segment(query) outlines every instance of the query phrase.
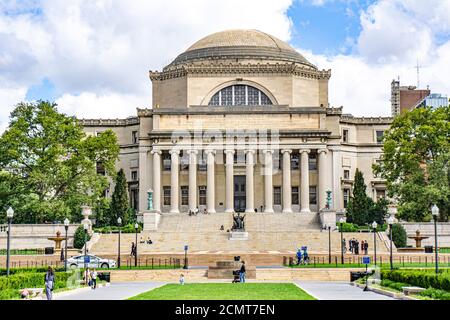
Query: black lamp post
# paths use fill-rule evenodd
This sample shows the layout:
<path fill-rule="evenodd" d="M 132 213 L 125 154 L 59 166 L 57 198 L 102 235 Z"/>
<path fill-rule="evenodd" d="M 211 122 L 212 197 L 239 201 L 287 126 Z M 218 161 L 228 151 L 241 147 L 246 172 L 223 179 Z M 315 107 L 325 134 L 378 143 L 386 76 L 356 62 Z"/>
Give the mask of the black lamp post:
<path fill-rule="evenodd" d="M 393 257 L 392 240 L 392 227 L 394 220 L 392 216 L 390 216 L 387 221 L 389 226 L 389 230 L 390 246 L 390 269 L 393 270 Z"/>
<path fill-rule="evenodd" d="M 138 249 L 137 251 L 138 243 L 138 231 L 139 227 L 138 223 L 135 223 L 134 228 L 135 226 L 135 267 L 137 267 L 137 262 L 138 260 L 137 255 Z"/>
<path fill-rule="evenodd" d="M 188 269 L 188 262 L 187 257 L 188 245 L 185 245 L 184 248 L 185 253 L 185 257 L 183 269 Z"/>
<path fill-rule="evenodd" d="M 121 246 L 120 242 L 121 238 L 121 226 L 122 220 L 120 216 L 117 220 L 118 226 L 118 258 L 117 265 L 119 269 L 121 264 L 120 262 L 121 258 L 121 251 L 120 253 Z"/>
<path fill-rule="evenodd" d="M 439 272 L 438 261 L 438 244 L 437 225 L 437 221 L 439 214 L 439 208 L 434 204 L 431 210 L 432 212 L 434 223 L 435 242 L 435 272 L 437 273 Z"/>
<path fill-rule="evenodd" d="M 331 264 L 331 227 L 332 226 L 328 225 L 328 236 L 329 240 L 328 247 L 328 256 L 329 264 Z"/>
<path fill-rule="evenodd" d="M 344 264 L 344 251 L 343 234 L 343 229 L 344 218 L 341 217 L 339 221 L 340 225 L 340 231 L 341 253 L 341 264 Z"/>
<path fill-rule="evenodd" d="M 88 225 L 86 224 L 83 225 L 84 231 L 84 263 L 84 268 L 87 269 L 87 241 Z"/>
<path fill-rule="evenodd" d="M 375 266 L 377 265 L 377 261 L 376 248 L 376 235 L 377 223 L 374 221 L 372 224 L 373 231 L 374 237 L 374 262 Z"/>
<path fill-rule="evenodd" d="M 65 254 L 64 252 L 65 258 L 64 263 L 65 271 L 67 271 L 67 257 L 68 239 L 68 230 L 70 221 L 69 221 L 67 217 L 64 221 L 65 233 Z"/>
<path fill-rule="evenodd" d="M 11 225 L 14 214 L 14 210 L 10 207 L 9 207 L 6 212 L 7 214 L 8 225 L 7 232 L 7 259 L 6 263 L 7 271 L 7 276 L 9 276 L 10 272 L 10 245 L 11 229 Z"/>

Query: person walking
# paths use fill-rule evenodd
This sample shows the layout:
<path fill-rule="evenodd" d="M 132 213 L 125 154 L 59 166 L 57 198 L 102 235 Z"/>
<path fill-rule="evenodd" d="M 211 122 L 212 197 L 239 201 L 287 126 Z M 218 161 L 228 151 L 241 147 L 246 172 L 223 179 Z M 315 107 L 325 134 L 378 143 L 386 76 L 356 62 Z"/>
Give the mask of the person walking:
<path fill-rule="evenodd" d="M 97 282 L 97 278 L 98 274 L 95 268 L 94 268 L 92 272 L 91 273 L 91 287 L 94 291 L 96 288 Z"/>
<path fill-rule="evenodd" d="M 245 261 L 242 261 L 242 265 L 241 266 L 239 276 L 240 274 L 240 281 L 241 283 L 245 283 L 245 273 L 246 275 Z"/>
<path fill-rule="evenodd" d="M 54 272 L 50 265 L 49 267 L 48 265 L 48 269 L 45 275 L 44 282 L 45 280 L 45 291 L 47 299 L 48 300 L 52 300 L 52 292 L 54 288 L 54 284 L 55 278 Z"/>
<path fill-rule="evenodd" d="M 185 281 L 184 276 L 184 274 L 181 274 L 180 277 L 179 281 L 180 285 L 184 285 Z"/>
<path fill-rule="evenodd" d="M 299 248 L 296 255 L 297 257 L 297 265 L 300 265 L 302 261 L 302 253 L 300 248 Z"/>
<path fill-rule="evenodd" d="M 132 242 L 131 247 L 131 256 L 135 256 L 135 244 L 136 243 Z"/>

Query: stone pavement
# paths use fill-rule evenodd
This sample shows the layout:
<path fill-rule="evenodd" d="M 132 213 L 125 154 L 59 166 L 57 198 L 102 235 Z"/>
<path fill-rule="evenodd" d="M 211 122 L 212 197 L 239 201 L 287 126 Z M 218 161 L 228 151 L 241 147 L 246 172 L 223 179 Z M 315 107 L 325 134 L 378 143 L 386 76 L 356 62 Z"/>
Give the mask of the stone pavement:
<path fill-rule="evenodd" d="M 378 294 L 371 291 L 365 291 L 355 286 L 350 285 L 348 282 L 329 282 L 307 281 L 295 281 L 296 284 L 308 293 L 314 296 L 319 300 L 394 300 L 393 298 Z"/>
<path fill-rule="evenodd" d="M 150 290 L 165 284 L 164 282 L 124 282 L 122 283 L 111 283 L 110 286 L 102 287 L 95 290 L 87 290 L 79 291 L 75 290 L 72 294 L 67 293 L 59 297 L 55 296 L 54 300 L 124 300 L 131 297 L 136 295 Z"/>

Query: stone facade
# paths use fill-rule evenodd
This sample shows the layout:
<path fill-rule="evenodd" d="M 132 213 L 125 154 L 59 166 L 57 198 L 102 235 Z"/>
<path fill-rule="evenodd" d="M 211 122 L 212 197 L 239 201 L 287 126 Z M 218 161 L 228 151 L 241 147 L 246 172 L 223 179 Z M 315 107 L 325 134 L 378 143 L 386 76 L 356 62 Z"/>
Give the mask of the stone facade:
<path fill-rule="evenodd" d="M 331 70 L 320 70 L 281 40 L 255 30 L 232 30 L 211 35 L 199 41 L 162 70 L 149 72 L 153 88 L 153 101 L 151 107 L 137 110 L 137 117 L 115 120 L 81 120 L 87 132 L 91 134 L 110 129 L 117 133 L 121 149 L 118 167 L 124 168 L 129 185 L 133 205 L 141 213 L 147 210 L 147 191 L 153 191 L 153 210 L 159 213 L 185 213 L 191 210 L 206 210 L 211 213 L 227 211 L 264 212 L 318 212 L 326 206 L 326 190 L 332 190 L 332 210 L 343 211 L 352 186 L 356 167 L 363 172 L 369 196 L 376 198 L 384 195 L 385 183 L 373 175 L 371 167 L 381 155 L 380 135 L 390 126 L 391 118 L 360 118 L 342 113 L 342 107 L 331 108 L 328 101 L 328 81 L 331 75 Z"/>

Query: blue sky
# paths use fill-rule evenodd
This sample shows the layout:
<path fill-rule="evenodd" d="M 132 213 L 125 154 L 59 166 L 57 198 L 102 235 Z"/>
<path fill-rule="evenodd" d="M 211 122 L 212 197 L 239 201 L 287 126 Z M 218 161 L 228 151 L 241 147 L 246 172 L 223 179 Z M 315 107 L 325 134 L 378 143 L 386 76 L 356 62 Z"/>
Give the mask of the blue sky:
<path fill-rule="evenodd" d="M 332 75 L 329 84 L 329 106 L 344 106 L 344 111 L 359 116 L 386 116 L 390 114 L 390 81 L 399 76 L 403 85 L 413 85 L 417 82 L 414 66 L 418 58 L 421 66 L 421 84 L 430 86 L 433 92 L 449 94 L 450 54 L 450 0 L 226 0 L 193 0 L 189 1 L 167 0 L 114 0 L 71 0 L 0 0 L 0 132 L 7 126 L 9 113 L 19 101 L 53 100 L 58 103 L 60 111 L 80 117 L 92 118 L 105 117 L 113 118 L 133 116 L 137 108 L 151 107 L 151 84 L 148 77 L 148 70 L 160 70 L 174 58 L 197 40 L 211 33 L 228 29 L 258 29 L 286 41 L 321 69 L 332 69 Z"/>

